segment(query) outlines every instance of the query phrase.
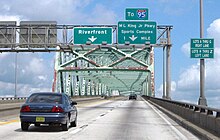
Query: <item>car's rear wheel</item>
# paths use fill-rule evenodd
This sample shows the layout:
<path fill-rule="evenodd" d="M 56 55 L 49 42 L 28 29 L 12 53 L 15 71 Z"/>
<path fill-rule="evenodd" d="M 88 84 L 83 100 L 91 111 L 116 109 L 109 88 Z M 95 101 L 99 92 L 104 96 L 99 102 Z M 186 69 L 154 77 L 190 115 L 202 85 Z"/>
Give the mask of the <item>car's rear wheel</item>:
<path fill-rule="evenodd" d="M 22 131 L 27 131 L 29 126 L 29 123 L 23 122 L 21 122 L 21 127 Z"/>
<path fill-rule="evenodd" d="M 73 122 L 71 122 L 71 127 L 76 127 L 77 125 L 77 116 Z"/>
<path fill-rule="evenodd" d="M 41 124 L 37 123 L 36 122 L 35 127 L 40 127 L 40 125 Z"/>
<path fill-rule="evenodd" d="M 69 124 L 70 122 L 68 117 L 67 120 L 65 124 L 62 124 L 62 130 L 64 131 L 68 131 L 69 127 Z"/>

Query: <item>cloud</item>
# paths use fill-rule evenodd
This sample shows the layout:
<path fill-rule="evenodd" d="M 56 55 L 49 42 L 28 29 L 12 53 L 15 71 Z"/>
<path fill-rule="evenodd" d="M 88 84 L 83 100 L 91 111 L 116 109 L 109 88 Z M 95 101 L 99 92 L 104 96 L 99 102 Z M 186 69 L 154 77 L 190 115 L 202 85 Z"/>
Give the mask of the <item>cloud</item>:
<path fill-rule="evenodd" d="M 160 4 L 160 13 L 161 11 L 163 12 L 167 15 L 172 16 L 178 16 L 182 15 L 181 16 L 190 11 L 191 8 L 192 10 L 192 6 L 194 2 L 195 4 L 194 0 L 190 5 L 186 2 L 187 3 L 182 2 L 182 0 L 160 0 L 156 1 Z"/>
<path fill-rule="evenodd" d="M 86 6 L 90 3 L 90 0 L 64 0 L 66 1 L 58 0 L 31 0 L 33 1 L 25 0 L 21 0 L 23 1 L 17 0 L 13 0 L 13 2 L 5 0 L 4 0 L 0 2 L 0 4 L 4 6 L 0 9 L 1 14 L 4 15 L 16 15 L 21 16 L 24 18 L 32 20 L 56 20 L 60 22 L 70 21 L 75 15 L 78 16 L 76 13 L 80 13 L 76 11 L 81 11 L 80 9 Z"/>
<path fill-rule="evenodd" d="M 20 21 L 21 19 L 21 17 L 17 15 L 0 15 L 0 21 Z"/>
<path fill-rule="evenodd" d="M 183 90 L 187 91 L 192 90 L 198 90 L 197 84 L 198 86 L 199 82 L 199 73 L 200 69 L 199 68 L 199 64 L 195 65 L 193 65 L 189 68 L 187 69 L 182 73 L 181 74 L 179 77 L 179 79 L 177 83 L 178 87 L 179 90 Z"/>
<path fill-rule="evenodd" d="M 117 17 L 115 13 L 113 11 L 109 10 L 108 9 L 106 6 L 99 4 L 98 4 L 94 7 L 93 11 L 88 19 L 89 24 L 90 23 L 97 24 L 115 24 L 116 22 L 116 17 Z"/>
<path fill-rule="evenodd" d="M 93 4 L 91 0 L 45 0 L 31 0 L 33 1 L 26 0 L 15 0 L 11 1 L 3 0 L 0 3 L 0 21 L 12 21 L 33 20 L 53 20 L 58 21 L 58 24 L 110 24 L 115 23 L 116 19 L 116 15 L 114 11 L 111 10 L 107 7 L 101 4 Z M 18 95 L 22 96 L 30 94 L 30 92 L 39 91 L 47 91 L 51 90 L 53 76 L 54 54 L 50 53 L 48 57 L 48 53 L 44 54 L 40 53 L 18 53 L 17 56 L 17 91 Z M 0 53 L 0 64 L 2 68 L 0 71 L 0 86 L 1 87 L 0 95 L 13 95 L 15 90 L 15 53 Z"/>
<path fill-rule="evenodd" d="M 163 95 L 163 84 L 159 86 L 161 87 L 158 89 L 157 88 L 156 95 L 158 97 L 162 97 Z M 175 81 L 172 81 L 171 84 L 171 93 L 176 91 L 176 86 L 177 86 Z"/>
<path fill-rule="evenodd" d="M 219 76 L 220 70 L 220 23 L 220 19 L 215 19 L 210 25 L 207 30 L 208 38 L 214 38 L 215 42 L 215 54 L 214 59 L 206 59 L 205 62 L 205 93 L 209 93 L 206 96 L 216 95 L 220 90 L 220 84 L 219 86 L 220 80 Z M 192 65 L 187 68 L 180 74 L 179 79 L 177 82 L 177 86 L 176 91 L 174 94 L 176 94 L 175 96 L 178 98 L 176 95 L 178 95 L 183 98 L 181 99 L 187 98 L 192 101 L 193 97 L 197 95 L 199 96 L 199 92 L 200 78 L 200 69 L 199 60 L 198 58 L 198 63 Z M 190 45 L 191 44 L 187 43 L 183 45 L 181 49 L 185 54 L 189 54 L 189 49 Z M 208 98 L 210 99 L 208 100 L 213 100 L 213 101 L 219 98 L 220 97 L 218 94 L 217 97 Z M 183 94 L 188 94 L 186 93 L 191 93 L 188 95 L 192 98 L 189 98 L 186 95 L 180 95 Z"/>
<path fill-rule="evenodd" d="M 220 31 L 220 19 L 217 19 L 211 23 L 207 30 L 208 36 L 208 37 L 215 38 L 215 41 L 216 47 L 220 47 L 219 43 L 220 45 L 220 35 L 219 37 Z"/>
<path fill-rule="evenodd" d="M 0 18 L 6 19 L 10 19 L 11 18 L 16 20 L 17 22 L 17 19 L 22 20 L 27 20 L 48 21 L 53 20 L 51 21 L 56 21 L 60 24 L 92 24 L 90 23 L 97 24 L 110 24 L 115 23 L 116 19 L 116 15 L 115 12 L 109 9 L 105 6 L 101 4 L 96 4 L 95 7 L 91 0 L 64 0 L 66 1 L 60 0 L 22 0 L 23 1 L 17 0 L 13 0 L 13 2 L 4 0 L 0 1 L 0 5 L 4 5 L 0 8 L 0 14 L 1 12 Z"/>
<path fill-rule="evenodd" d="M 48 60 L 44 60 L 40 54 L 36 53 L 18 53 L 17 56 L 17 77 L 18 91 L 18 95 L 30 94 L 29 93 L 28 91 L 32 89 L 32 88 L 36 90 L 36 89 L 40 90 L 41 89 L 51 89 L 53 73 L 53 61 L 51 58 Z M 14 93 L 15 77 L 15 53 L 4 53 L 0 54 L 0 64 L 2 68 L 1 70 L 0 68 L 0 87 L 5 87 L 0 89 L 0 95 L 4 95 Z M 27 91 L 24 90 L 27 89 Z"/>
<path fill-rule="evenodd" d="M 182 46 L 181 51 L 188 57 L 190 57 L 190 43 L 188 43 L 190 42 L 186 43 Z"/>
<path fill-rule="evenodd" d="M 213 59 L 206 59 L 205 62 L 206 62 L 205 67 L 205 72 L 206 70 L 205 76 L 206 76 L 207 90 L 212 90 L 214 87 L 220 89 L 219 85 L 220 79 L 219 81 L 220 78 L 216 78 L 216 77 L 220 71 L 220 65 L 219 67 L 220 61 L 220 47 L 219 43 L 220 37 L 220 19 L 218 19 L 212 22 L 207 30 L 208 36 L 208 38 L 214 38 L 215 42 L 215 58 Z M 199 81 L 200 81 L 199 75 L 200 71 L 199 63 L 197 63 L 184 70 L 182 74 L 181 74 L 177 83 L 179 91 L 180 90 L 198 90 Z M 181 49 L 186 55 L 189 54 L 190 48 L 190 43 L 188 42 L 183 45 Z"/>

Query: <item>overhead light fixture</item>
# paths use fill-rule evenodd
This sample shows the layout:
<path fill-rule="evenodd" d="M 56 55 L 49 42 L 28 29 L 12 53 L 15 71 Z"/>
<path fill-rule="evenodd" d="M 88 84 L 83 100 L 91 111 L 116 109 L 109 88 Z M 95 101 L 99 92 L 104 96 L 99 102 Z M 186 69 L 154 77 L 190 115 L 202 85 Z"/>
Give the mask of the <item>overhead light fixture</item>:
<path fill-rule="evenodd" d="M 146 40 L 145 45 L 150 45 L 150 43 L 151 42 L 147 41 Z"/>
<path fill-rule="evenodd" d="M 86 45 L 91 45 L 91 41 L 86 41 Z"/>
<path fill-rule="evenodd" d="M 102 45 L 107 45 L 107 41 L 102 41 Z"/>
<path fill-rule="evenodd" d="M 125 45 L 130 45 L 130 42 L 129 41 L 125 41 Z"/>

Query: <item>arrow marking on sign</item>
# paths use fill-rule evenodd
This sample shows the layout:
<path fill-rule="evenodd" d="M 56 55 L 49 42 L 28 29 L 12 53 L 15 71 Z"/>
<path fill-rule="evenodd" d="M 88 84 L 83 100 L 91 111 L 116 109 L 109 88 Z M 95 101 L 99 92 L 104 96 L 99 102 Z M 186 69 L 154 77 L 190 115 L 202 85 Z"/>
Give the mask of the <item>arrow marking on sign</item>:
<path fill-rule="evenodd" d="M 133 41 L 134 41 L 138 38 L 137 37 L 136 38 L 133 34 L 131 37 L 128 37 Z"/>
<path fill-rule="evenodd" d="M 97 38 L 96 39 L 93 35 L 91 38 L 87 38 L 92 42 L 94 42 Z"/>

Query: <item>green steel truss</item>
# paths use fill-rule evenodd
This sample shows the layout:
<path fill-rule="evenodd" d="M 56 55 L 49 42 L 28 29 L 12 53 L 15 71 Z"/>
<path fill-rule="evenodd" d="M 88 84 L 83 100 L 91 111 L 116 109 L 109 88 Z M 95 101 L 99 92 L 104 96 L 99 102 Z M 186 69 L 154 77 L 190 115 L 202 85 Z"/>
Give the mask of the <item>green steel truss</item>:
<path fill-rule="evenodd" d="M 90 95 L 113 94 L 112 91 L 114 91 L 118 93 L 128 91 L 133 92 L 135 91 L 141 93 L 143 89 L 142 90 L 142 85 L 147 83 L 151 84 L 151 78 L 149 78 L 154 69 L 153 68 L 153 61 L 153 49 L 148 45 L 144 46 L 140 48 L 136 48 L 128 46 L 124 46 L 124 48 L 119 49 L 115 47 L 103 46 L 92 48 L 86 46 L 80 47 L 72 47 L 72 53 L 66 53 L 62 52 L 57 54 L 56 60 L 57 82 L 57 90 L 61 92 L 65 92 L 71 95 L 79 95 L 83 94 Z M 148 92 L 152 95 L 152 90 Z M 85 93 L 86 89 L 88 91 Z"/>
<path fill-rule="evenodd" d="M 168 96 L 170 91 L 170 47 L 171 49 L 170 32 L 173 26 L 157 26 L 157 44 L 151 44 L 133 45 L 127 44 L 121 45 L 117 44 L 117 25 L 57 25 L 56 22 L 24 22 L 18 27 L 15 22 L 2 22 L 0 25 L 0 52 L 56 52 L 56 57 L 54 75 L 54 80 L 52 90 L 59 92 L 65 92 L 68 94 L 73 96 L 78 95 L 102 95 L 127 94 L 134 92 L 140 94 L 155 96 L 154 75 L 154 48 L 157 47 L 165 48 L 167 51 L 167 63 L 165 79 L 167 83 L 165 88 Z M 114 43 L 111 45 L 105 45 L 105 43 L 98 45 L 91 45 L 91 43 L 78 45 L 73 44 L 73 29 L 76 27 L 111 27 L 113 30 L 113 37 Z"/>

